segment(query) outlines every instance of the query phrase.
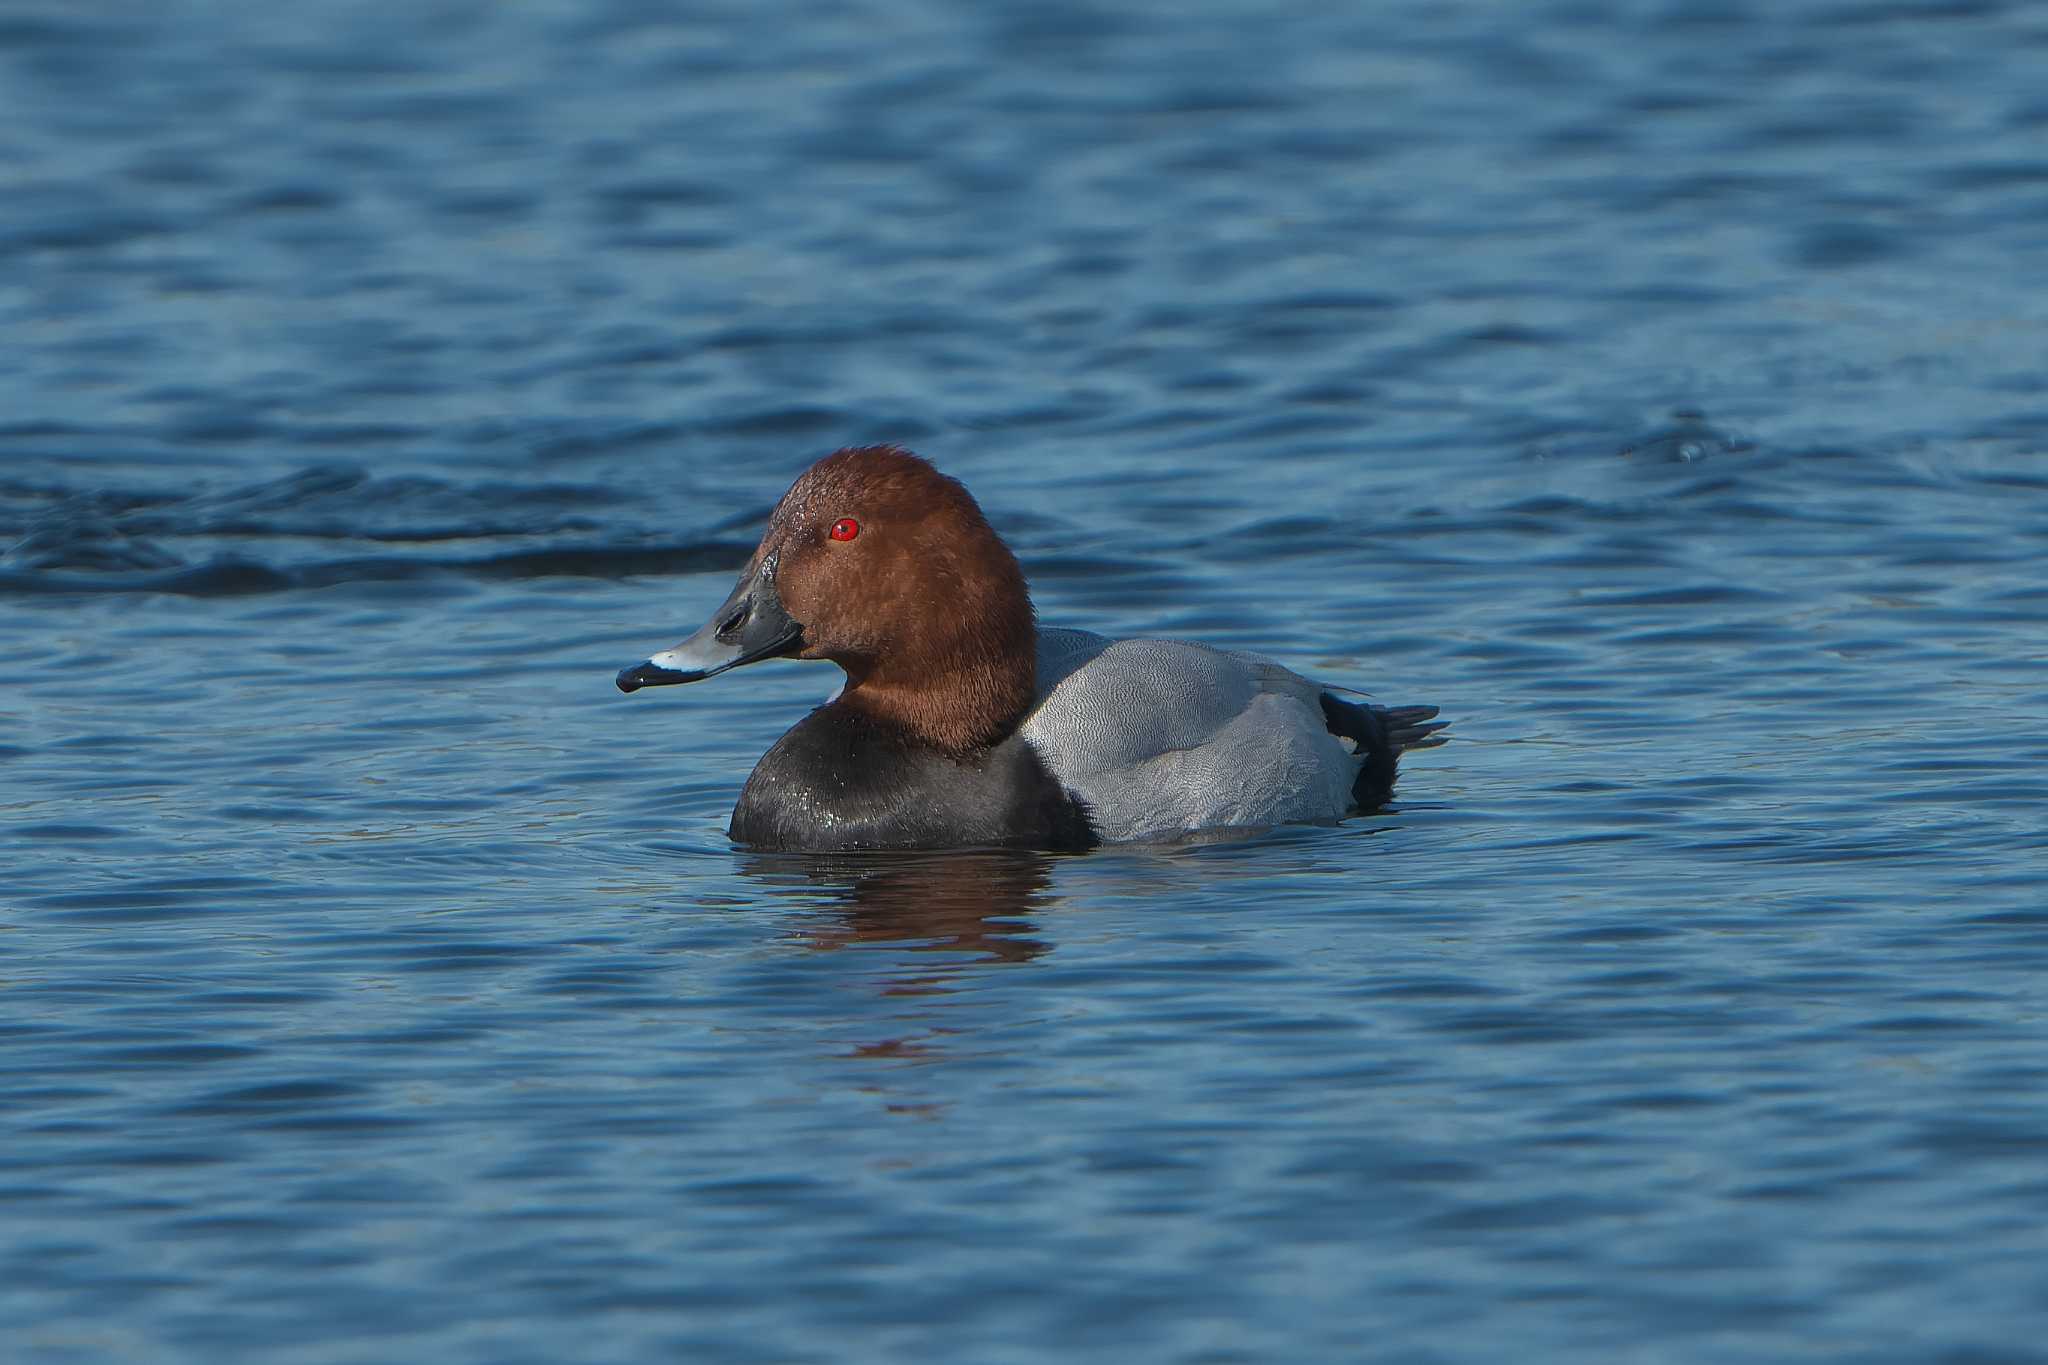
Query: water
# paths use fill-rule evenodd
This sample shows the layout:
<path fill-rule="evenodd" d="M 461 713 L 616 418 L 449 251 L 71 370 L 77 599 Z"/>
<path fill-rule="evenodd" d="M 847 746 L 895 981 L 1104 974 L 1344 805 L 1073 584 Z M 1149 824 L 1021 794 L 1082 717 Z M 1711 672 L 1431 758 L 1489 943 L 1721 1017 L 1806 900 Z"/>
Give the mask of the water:
<path fill-rule="evenodd" d="M 1641 1360 L 2037 1361 L 2048 1310 L 2047 878 L 2048 718 L 2048 14 L 2027 3 L 1052 4 L 701 5 L 686 22 L 631 3 L 94 8 L 49 1 L 0 12 L 0 984 L 0 1323 L 10 1360 Z M 968 481 L 1025 561 L 1045 621 L 1241 646 L 1454 718 L 1456 743 L 1415 757 L 1387 814 L 1245 840 L 1062 858 L 950 854 L 827 861 L 737 853 L 721 831 L 751 762 L 835 681 L 830 668 L 770 664 L 696 688 L 620 697 L 612 672 L 681 637 L 722 597 L 780 488 L 827 448 L 904 440 Z"/>

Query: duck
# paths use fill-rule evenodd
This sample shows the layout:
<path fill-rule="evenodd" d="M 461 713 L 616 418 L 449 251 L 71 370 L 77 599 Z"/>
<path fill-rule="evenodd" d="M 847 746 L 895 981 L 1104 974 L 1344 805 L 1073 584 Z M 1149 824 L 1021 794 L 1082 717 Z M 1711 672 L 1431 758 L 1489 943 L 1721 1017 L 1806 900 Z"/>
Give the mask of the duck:
<path fill-rule="evenodd" d="M 617 672 L 618 690 L 695 683 L 770 659 L 828 660 L 845 673 L 839 692 L 798 721 L 761 758 L 742 788 L 727 833 L 747 849 L 810 852 L 990 847 L 1075 851 L 1301 823 L 1331 823 L 1387 804 L 1403 753 L 1445 742 L 1436 706 L 1385 707 L 1352 700 L 1261 655 L 1175 639 L 1123 638 L 1038 624 L 1022 568 L 963 484 L 895 444 L 840 448 L 804 470 L 773 509 L 759 544 L 725 600 L 692 636 Z"/>

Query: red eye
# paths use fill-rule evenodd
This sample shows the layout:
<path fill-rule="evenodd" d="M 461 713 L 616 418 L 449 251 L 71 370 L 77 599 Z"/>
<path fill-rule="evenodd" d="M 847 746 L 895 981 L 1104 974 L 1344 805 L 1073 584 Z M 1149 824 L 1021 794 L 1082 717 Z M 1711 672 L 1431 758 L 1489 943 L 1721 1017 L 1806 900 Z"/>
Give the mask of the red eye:
<path fill-rule="evenodd" d="M 860 527 L 856 521 L 850 518 L 841 518 L 832 525 L 829 532 L 830 538 L 836 541 L 852 541 L 859 533 Z"/>

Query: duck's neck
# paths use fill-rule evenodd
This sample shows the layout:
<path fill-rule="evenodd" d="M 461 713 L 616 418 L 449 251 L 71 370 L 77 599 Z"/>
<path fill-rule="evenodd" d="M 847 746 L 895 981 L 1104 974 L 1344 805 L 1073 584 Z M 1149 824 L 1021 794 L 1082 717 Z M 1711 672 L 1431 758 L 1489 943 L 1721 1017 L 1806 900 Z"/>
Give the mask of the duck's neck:
<path fill-rule="evenodd" d="M 846 664 L 847 683 L 835 704 L 959 757 L 998 744 L 1014 732 L 1035 701 L 1035 640 L 1030 648 L 924 665 L 900 674 L 855 663 Z"/>

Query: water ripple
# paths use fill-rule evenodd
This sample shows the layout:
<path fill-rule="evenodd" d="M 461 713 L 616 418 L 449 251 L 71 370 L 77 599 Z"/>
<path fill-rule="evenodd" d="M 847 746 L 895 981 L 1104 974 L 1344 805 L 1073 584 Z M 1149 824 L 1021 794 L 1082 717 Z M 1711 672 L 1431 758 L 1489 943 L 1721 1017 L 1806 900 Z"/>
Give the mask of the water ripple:
<path fill-rule="evenodd" d="M 1239 11 L 1203 4 L 652 8 L 621 3 L 111 11 L 33 0 L 0 17 L 10 214 L 1 225 L 0 923 L 4 923 L 0 1325 L 36 1359 L 836 1359 L 847 1351 L 968 1358 L 1349 1359 L 1363 1342 L 1446 1359 L 2020 1359 L 2039 1317 L 2038 1022 L 2048 677 L 2041 654 L 2048 323 L 2026 282 L 2042 276 L 2041 23 L 2025 5 L 1882 0 Z M 1047 623 L 1197 635 L 1456 718 L 1458 741 L 1410 759 L 1393 809 L 1339 826 L 1074 857 L 975 853 L 832 859 L 736 854 L 723 826 L 750 764 L 836 681 L 830 667 L 776 663 L 661 696 L 619 697 L 609 678 L 718 603 L 780 489 L 825 448 L 906 440 L 967 481 L 1022 557 Z"/>

